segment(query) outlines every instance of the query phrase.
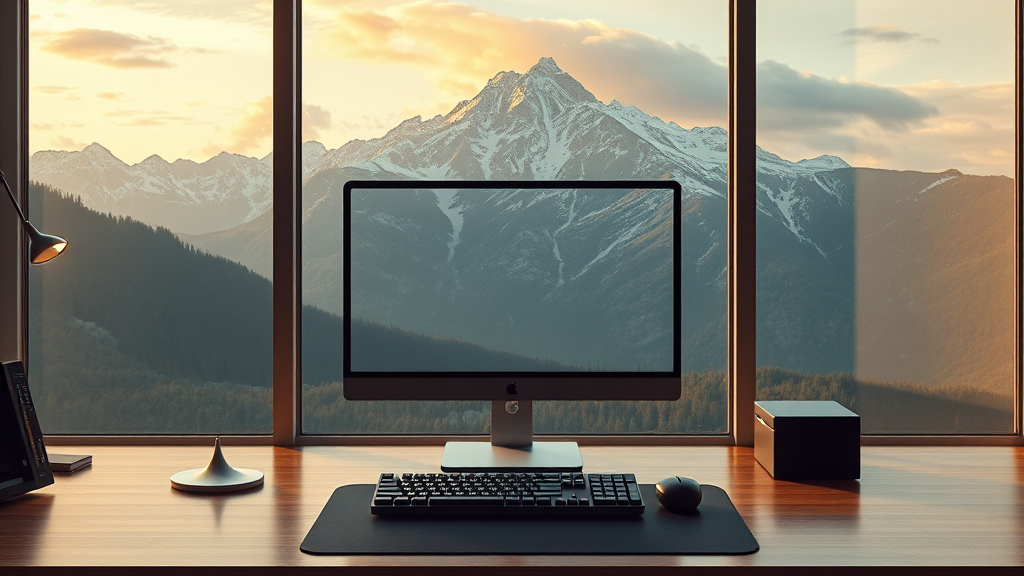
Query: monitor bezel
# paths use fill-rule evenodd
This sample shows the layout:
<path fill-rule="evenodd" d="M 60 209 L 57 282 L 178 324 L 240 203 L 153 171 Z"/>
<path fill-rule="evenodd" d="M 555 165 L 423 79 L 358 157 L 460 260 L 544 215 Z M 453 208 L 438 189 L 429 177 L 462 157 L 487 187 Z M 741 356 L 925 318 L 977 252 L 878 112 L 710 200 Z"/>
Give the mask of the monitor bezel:
<path fill-rule="evenodd" d="M 344 356 L 343 361 L 343 394 L 347 400 L 565 400 L 676 400 L 681 396 L 681 184 L 672 180 L 532 181 L 352 180 L 344 184 L 343 311 Z M 356 189 L 426 189 L 430 188 L 465 189 L 671 189 L 673 194 L 673 326 L 674 336 L 673 367 L 672 371 L 587 373 L 571 372 L 379 372 L 353 371 L 351 367 L 351 192 Z"/>

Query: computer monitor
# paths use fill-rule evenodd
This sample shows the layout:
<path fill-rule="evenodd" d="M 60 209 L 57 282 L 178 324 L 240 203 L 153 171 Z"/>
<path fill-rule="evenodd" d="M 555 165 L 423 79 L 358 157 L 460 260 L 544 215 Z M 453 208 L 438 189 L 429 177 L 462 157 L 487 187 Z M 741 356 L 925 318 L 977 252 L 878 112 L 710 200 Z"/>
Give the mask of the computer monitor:
<path fill-rule="evenodd" d="M 448 442 L 441 464 L 444 471 L 523 470 L 580 470 L 583 463 L 575 442 L 533 442 L 532 400 L 674 400 L 680 397 L 681 354 L 680 269 L 681 186 L 675 181 L 349 181 L 344 188 L 344 396 L 351 400 L 487 400 L 492 401 L 491 442 Z"/>

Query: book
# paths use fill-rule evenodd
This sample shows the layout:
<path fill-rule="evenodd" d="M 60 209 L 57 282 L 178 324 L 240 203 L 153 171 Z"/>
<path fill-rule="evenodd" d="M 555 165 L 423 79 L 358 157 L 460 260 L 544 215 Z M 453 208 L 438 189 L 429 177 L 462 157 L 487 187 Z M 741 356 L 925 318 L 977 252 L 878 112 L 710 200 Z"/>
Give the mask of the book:
<path fill-rule="evenodd" d="M 50 466 L 53 473 L 71 473 L 91 465 L 92 459 L 92 455 L 75 455 L 50 453 L 48 456 Z"/>

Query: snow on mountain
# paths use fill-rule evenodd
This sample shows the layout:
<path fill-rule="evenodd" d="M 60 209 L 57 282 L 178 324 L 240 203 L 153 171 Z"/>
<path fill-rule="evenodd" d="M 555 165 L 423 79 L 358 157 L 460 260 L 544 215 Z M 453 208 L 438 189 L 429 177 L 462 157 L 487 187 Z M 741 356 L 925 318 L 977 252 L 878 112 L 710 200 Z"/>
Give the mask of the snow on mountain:
<path fill-rule="evenodd" d="M 326 154 L 315 172 L 351 166 L 413 178 L 520 179 L 677 178 L 691 192 L 709 195 L 724 195 L 727 157 L 725 131 L 719 128 L 697 128 L 687 130 L 616 102 L 603 104 L 550 58 L 543 58 L 525 74 L 503 71 L 494 76 L 475 98 L 459 103 L 446 115 L 424 120 L 417 116 L 401 123 L 382 137 L 367 141 L 356 140 Z"/>
<path fill-rule="evenodd" d="M 720 127 L 683 128 L 615 100 L 605 105 L 550 58 L 542 58 L 527 73 L 498 72 L 474 98 L 459 103 L 448 114 L 424 120 L 417 116 L 404 121 L 381 137 L 367 141 L 353 140 L 332 151 L 313 141 L 302 144 L 302 172 L 304 182 L 321 172 L 353 167 L 376 177 L 450 179 L 676 179 L 688 194 L 724 197 L 727 186 L 727 133 Z M 273 153 L 261 159 L 223 153 L 202 163 L 182 159 L 169 163 L 155 155 L 131 167 L 95 142 L 80 152 L 39 151 L 31 157 L 31 178 L 81 196 L 86 205 L 101 211 L 128 216 L 184 234 L 195 235 L 234 228 L 270 209 Z M 806 199 L 799 191 L 810 184 L 839 199 L 841 192 L 819 174 L 849 166 L 839 158 L 828 156 L 793 163 L 759 149 L 759 173 L 775 180 L 759 198 L 762 210 L 783 222 L 799 237 Z"/>
<path fill-rule="evenodd" d="M 424 120 L 418 116 L 404 121 L 381 137 L 367 141 L 356 140 L 326 152 L 313 170 L 304 170 L 307 180 L 318 173 L 354 166 L 382 178 L 439 179 L 676 179 L 689 195 L 726 197 L 728 155 L 726 130 L 714 126 L 686 129 L 616 101 L 604 104 L 549 58 L 543 58 L 525 74 L 508 71 L 497 73 L 473 99 L 460 102 L 446 115 Z M 759 205 L 762 212 L 783 223 L 799 240 L 812 243 L 804 232 L 805 221 L 814 210 L 807 202 L 820 202 L 821 191 L 838 203 L 849 202 L 845 186 L 831 172 L 850 166 L 840 158 L 828 156 L 792 162 L 758 148 L 758 171 L 765 184 L 759 187 Z"/>
<path fill-rule="evenodd" d="M 101 145 L 94 143 L 79 152 L 40 151 L 32 156 L 30 162 L 31 179 L 82 197 L 84 204 L 98 211 L 127 216 L 152 224 L 166 227 L 176 232 L 201 233 L 232 228 L 254 218 L 270 208 L 272 166 L 255 158 L 224 152 L 202 163 L 181 159 L 170 163 L 155 154 L 134 165 L 126 164 Z"/>
<path fill-rule="evenodd" d="M 1004 231 L 1012 226 L 1013 180 L 962 175 L 952 171 L 940 174 L 852 168 L 839 157 L 825 156 L 792 162 L 757 148 L 758 315 L 765 319 L 757 337 L 758 363 L 812 372 L 855 371 L 862 377 L 928 383 L 999 382 L 1005 362 L 993 352 L 1005 339 L 994 332 L 992 319 L 1006 316 L 961 286 L 962 279 L 1012 292 L 1012 274 L 990 263 L 1013 253 Z M 614 100 L 606 105 L 547 57 L 525 73 L 499 72 L 475 96 L 432 118 L 411 117 L 374 140 L 353 140 L 331 151 L 315 141 L 303 144 L 303 300 L 339 314 L 342 293 L 342 184 L 351 179 L 675 179 L 684 189 L 681 278 L 684 370 L 724 365 L 727 346 L 727 133 L 717 126 L 686 129 Z M 564 192 L 547 196 L 509 195 L 490 204 L 455 195 L 423 195 L 432 228 L 401 227 L 401 232 L 422 235 L 396 252 L 396 276 L 419 265 L 438 272 L 430 280 L 481 294 L 504 293 L 509 303 L 522 294 L 506 282 L 488 286 L 477 272 L 487 266 L 516 271 L 514 279 L 545 279 L 535 296 L 581 302 L 587 287 L 606 290 L 599 301 L 627 301 L 657 259 L 613 277 L 608 272 L 627 261 L 638 231 L 625 220 L 591 228 L 597 251 L 580 252 L 578 241 L 596 210 Z M 272 265 L 270 196 L 273 155 L 258 159 L 224 153 L 203 163 L 180 160 L 170 163 L 155 155 L 131 167 L 96 143 L 79 152 L 38 152 L 31 158 L 32 178 L 79 195 L 91 207 L 169 227 L 192 244 L 241 263 L 269 277 Z M 548 208 L 532 236 L 523 228 L 481 225 L 488 217 L 509 223 L 516 207 L 526 209 L 542 201 Z M 914 348 L 918 332 L 937 337 L 933 355 Z M 566 322 L 575 332 L 561 336 L 564 341 L 599 332 Z M 631 318 L 661 317 L 655 309 L 636 308 Z M 942 351 L 971 348 L 963 358 Z M 513 324 L 508 314 L 490 320 Z M 381 295 L 395 283 L 381 281 Z"/>
<path fill-rule="evenodd" d="M 304 180 L 308 178 L 319 165 L 321 159 L 326 152 L 325 146 L 319 142 L 315 141 L 308 141 L 303 144 L 301 148 L 302 156 L 302 163 L 301 167 Z M 274 154 L 271 152 L 260 161 L 272 167 Z"/>

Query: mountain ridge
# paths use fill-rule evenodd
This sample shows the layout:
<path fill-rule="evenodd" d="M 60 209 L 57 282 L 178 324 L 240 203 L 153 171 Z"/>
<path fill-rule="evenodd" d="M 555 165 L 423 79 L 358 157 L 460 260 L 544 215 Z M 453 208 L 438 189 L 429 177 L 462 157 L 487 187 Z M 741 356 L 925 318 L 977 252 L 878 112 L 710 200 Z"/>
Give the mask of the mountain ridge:
<path fill-rule="evenodd" d="M 1013 214 L 1012 180 L 965 175 L 950 171 L 934 173 L 853 168 L 840 158 L 826 155 L 794 162 L 757 148 L 758 323 L 758 365 L 775 365 L 807 372 L 850 372 L 869 379 L 898 380 L 936 385 L 965 382 L 994 390 L 1005 385 L 1005 351 L 998 346 L 1007 316 L 994 295 L 1012 291 L 1012 276 L 1000 262 L 1012 262 L 1012 247 L 1004 243 L 1008 216 Z M 318 143 L 305 143 L 303 151 L 316 161 L 304 163 L 303 216 L 303 296 L 306 302 L 339 314 L 341 298 L 341 188 L 351 179 L 675 179 L 684 186 L 683 227 L 684 343 L 686 367 L 701 370 L 725 365 L 727 261 L 727 133 L 716 126 L 685 129 L 615 101 L 603 105 L 553 62 L 541 61 L 527 73 L 499 72 L 473 97 L 430 119 L 409 118 L 375 139 L 351 141 L 330 151 Z M 208 234 L 178 236 L 207 251 L 225 256 L 269 278 L 272 269 L 270 213 L 266 211 L 232 228 Z M 972 273 L 975 291 L 966 290 L 950 268 Z M 964 346 L 971 333 L 990 346 Z M 272 166 L 272 157 L 250 161 Z M 953 351 L 971 348 L 971 357 Z M 930 318 L 916 311 L 931 310 Z"/>
<path fill-rule="evenodd" d="M 488 179 L 592 178 L 602 160 L 626 165 L 630 148 L 643 147 L 646 160 L 662 165 L 654 172 L 679 178 L 683 184 L 707 194 L 724 194 L 727 134 L 721 127 L 699 127 L 688 130 L 616 101 L 604 104 L 550 58 L 542 58 L 527 73 L 498 72 L 474 98 L 460 102 L 449 113 L 424 120 L 418 115 L 401 122 L 378 139 L 352 140 L 333 150 L 314 140 L 302 144 L 304 182 L 320 171 L 356 166 L 375 174 L 438 179 L 449 177 Z M 97 142 L 78 152 L 38 151 L 30 157 L 32 179 L 82 197 L 85 205 L 103 212 L 124 215 L 180 233 L 194 235 L 230 229 L 254 219 L 270 209 L 273 152 L 260 159 L 223 152 L 202 162 L 179 158 L 172 163 L 155 154 L 136 164 L 126 164 Z M 610 149 L 595 150 L 597 157 L 565 157 L 571 144 L 565 137 L 570 123 L 551 121 L 569 114 L 590 115 L 590 121 L 607 120 L 633 133 L 636 137 Z M 511 112 L 525 102 L 549 122 L 531 134 L 516 132 L 525 126 L 520 117 L 499 131 L 493 127 L 495 112 Z M 435 146 L 437 138 L 461 138 L 459 149 L 443 162 L 427 154 L 429 162 L 411 163 L 412 157 L 425 154 L 422 145 Z M 823 156 L 794 163 L 772 156 L 780 166 L 803 171 L 836 167 L 836 160 L 826 166 Z M 530 163 L 500 162 L 500 158 L 526 157 L 536 158 Z M 502 138 L 512 134 L 512 149 L 499 147 Z M 485 108 L 492 118 L 474 120 Z M 635 172 L 653 172 L 639 165 Z M 625 134 L 612 135 L 621 141 Z"/>

